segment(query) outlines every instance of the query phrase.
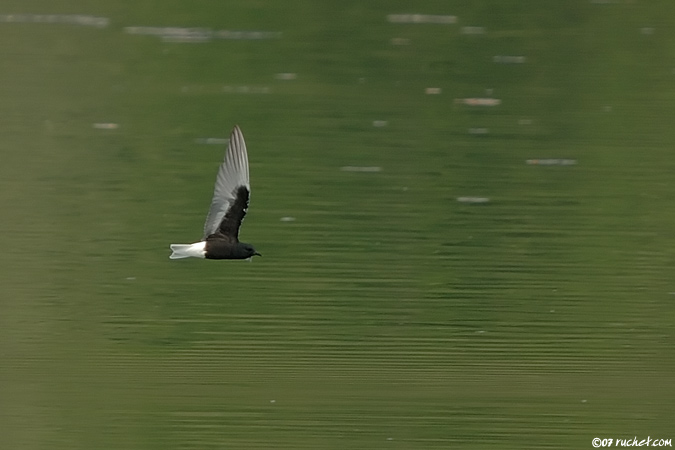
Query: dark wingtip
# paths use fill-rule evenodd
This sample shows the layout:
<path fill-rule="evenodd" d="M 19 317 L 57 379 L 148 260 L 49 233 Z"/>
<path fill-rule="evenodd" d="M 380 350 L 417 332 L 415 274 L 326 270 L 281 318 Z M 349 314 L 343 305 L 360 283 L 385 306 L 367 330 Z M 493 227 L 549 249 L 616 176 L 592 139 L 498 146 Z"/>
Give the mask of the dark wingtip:
<path fill-rule="evenodd" d="M 259 252 L 254 252 L 254 257 L 256 255 L 262 257 L 262 254 L 258 253 Z"/>

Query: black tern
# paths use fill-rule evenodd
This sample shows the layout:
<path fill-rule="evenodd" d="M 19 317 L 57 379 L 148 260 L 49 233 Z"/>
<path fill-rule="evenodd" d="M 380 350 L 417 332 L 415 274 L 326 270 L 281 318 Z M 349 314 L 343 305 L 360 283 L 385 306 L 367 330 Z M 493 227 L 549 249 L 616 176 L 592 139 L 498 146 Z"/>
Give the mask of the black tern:
<path fill-rule="evenodd" d="M 229 139 L 224 160 L 219 169 L 216 180 L 212 202 L 205 223 L 203 237 L 201 241 L 191 244 L 170 244 L 172 252 L 169 259 L 178 259 L 190 257 L 213 259 L 248 259 L 255 255 L 261 256 L 252 245 L 238 241 L 238 235 L 240 227 L 248 208 L 250 196 L 249 171 L 246 145 L 239 126 L 235 126 Z"/>

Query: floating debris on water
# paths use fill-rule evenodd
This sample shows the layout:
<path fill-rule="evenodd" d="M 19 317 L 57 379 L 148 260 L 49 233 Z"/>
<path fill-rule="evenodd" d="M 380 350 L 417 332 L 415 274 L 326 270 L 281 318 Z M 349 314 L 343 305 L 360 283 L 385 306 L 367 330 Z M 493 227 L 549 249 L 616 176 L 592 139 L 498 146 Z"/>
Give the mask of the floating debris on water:
<path fill-rule="evenodd" d="M 528 159 L 525 164 L 532 165 L 561 165 L 565 166 L 572 165 L 577 165 L 577 159 Z"/>
<path fill-rule="evenodd" d="M 218 86 L 208 85 L 206 86 L 194 85 L 192 86 L 184 86 L 181 88 L 181 92 L 187 94 L 193 93 L 196 94 L 210 94 L 223 93 L 246 94 L 267 94 L 271 93 L 271 88 L 267 86 L 250 86 L 244 85 L 234 86 L 230 85 Z"/>
<path fill-rule="evenodd" d="M 385 127 L 388 125 L 388 121 L 384 120 L 377 120 L 373 121 L 373 126 L 376 127 Z"/>
<path fill-rule="evenodd" d="M 435 87 L 430 87 L 425 89 L 425 93 L 428 95 L 436 95 L 441 94 L 442 90 L 441 88 Z"/>
<path fill-rule="evenodd" d="M 175 32 L 163 35 L 161 35 L 162 42 L 185 43 L 202 43 L 211 41 L 211 36 L 208 30 L 196 29 L 184 29 L 179 32 Z"/>
<path fill-rule="evenodd" d="M 275 79 L 280 80 L 293 80 L 297 79 L 297 73 L 278 73 L 275 75 Z"/>
<path fill-rule="evenodd" d="M 99 129 L 115 129 L 119 128 L 119 124 L 115 123 L 94 123 L 92 128 Z"/>
<path fill-rule="evenodd" d="M 460 29 L 461 34 L 472 35 L 481 35 L 486 33 L 486 31 L 485 27 L 477 26 L 465 26 Z"/>
<path fill-rule="evenodd" d="M 475 204 L 486 203 L 490 201 L 490 199 L 486 197 L 485 197 L 484 197 L 462 196 L 464 197 L 457 197 L 457 201 L 463 203 L 470 203 Z"/>
<path fill-rule="evenodd" d="M 229 139 L 223 138 L 216 138 L 210 137 L 212 138 L 196 138 L 195 141 L 196 143 L 201 144 L 214 145 L 218 145 L 227 144 L 228 140 Z"/>
<path fill-rule="evenodd" d="M 109 19 L 105 17 L 98 17 L 87 15 L 75 15 L 53 14 L 0 14 L 0 23 L 56 23 L 89 26 L 100 28 L 108 27 Z"/>
<path fill-rule="evenodd" d="M 378 166 L 344 166 L 340 168 L 342 171 L 353 172 L 378 172 L 382 171 L 382 167 Z"/>
<path fill-rule="evenodd" d="M 488 128 L 469 128 L 468 132 L 470 133 L 468 134 L 478 135 L 482 135 L 490 133 Z"/>
<path fill-rule="evenodd" d="M 160 37 L 162 40 L 170 42 L 205 42 L 211 40 L 212 36 L 212 31 L 207 28 L 166 27 L 132 26 L 124 27 L 124 31 L 129 34 L 138 35 L 148 35 Z"/>
<path fill-rule="evenodd" d="M 213 30 L 209 28 L 191 27 L 162 27 L 140 26 L 131 26 L 123 28 L 127 34 L 142 35 L 147 35 L 156 36 L 167 42 L 208 42 L 215 39 L 228 40 L 257 40 L 278 39 L 282 37 L 282 32 L 258 31 L 242 31 L 220 30 Z"/>
<path fill-rule="evenodd" d="M 493 62 L 497 63 L 508 64 L 520 64 L 525 63 L 527 57 L 523 56 L 500 55 L 497 55 L 493 57 Z"/>
<path fill-rule="evenodd" d="M 239 31 L 223 30 L 213 31 L 213 37 L 218 39 L 229 40 L 255 40 L 278 39 L 282 38 L 282 32 L 266 31 Z"/>
<path fill-rule="evenodd" d="M 287 216 L 280 218 L 280 221 L 285 222 L 293 222 L 297 219 L 295 217 Z"/>
<path fill-rule="evenodd" d="M 457 98 L 454 100 L 455 104 L 463 104 L 471 106 L 496 106 L 501 104 L 501 100 L 494 98 Z"/>
<path fill-rule="evenodd" d="M 437 15 L 415 14 L 391 14 L 386 16 L 389 23 L 413 23 L 418 24 L 422 23 L 441 24 L 453 24 L 457 22 L 457 16 L 449 15 Z"/>
<path fill-rule="evenodd" d="M 391 44 L 394 45 L 409 45 L 410 43 L 410 39 L 406 38 L 392 38 L 391 40 Z"/>
<path fill-rule="evenodd" d="M 218 39 L 231 40 L 255 40 L 276 39 L 280 39 L 282 36 L 282 32 L 264 31 L 240 31 L 220 30 L 214 32 L 214 37 Z"/>
<path fill-rule="evenodd" d="M 270 88 L 266 86 L 231 86 L 227 85 L 222 87 L 222 91 L 228 93 L 251 94 L 266 94 L 270 93 Z"/>

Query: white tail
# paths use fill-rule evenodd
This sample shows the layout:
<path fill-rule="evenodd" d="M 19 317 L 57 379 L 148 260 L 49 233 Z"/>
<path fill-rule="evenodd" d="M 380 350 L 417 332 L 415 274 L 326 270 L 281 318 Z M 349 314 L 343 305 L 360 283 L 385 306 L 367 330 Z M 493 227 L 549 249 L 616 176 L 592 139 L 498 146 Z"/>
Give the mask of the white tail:
<path fill-rule="evenodd" d="M 205 242 L 204 241 L 191 244 L 171 244 L 170 247 L 173 253 L 170 255 L 170 259 L 178 259 L 192 257 L 205 258 Z"/>

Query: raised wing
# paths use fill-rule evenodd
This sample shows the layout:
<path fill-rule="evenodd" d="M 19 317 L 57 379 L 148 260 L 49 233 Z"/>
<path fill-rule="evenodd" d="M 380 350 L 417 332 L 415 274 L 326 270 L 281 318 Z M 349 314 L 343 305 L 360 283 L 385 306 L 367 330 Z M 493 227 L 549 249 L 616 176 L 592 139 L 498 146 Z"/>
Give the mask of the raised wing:
<path fill-rule="evenodd" d="M 239 126 L 235 126 L 231 134 L 228 144 L 224 161 L 219 168 L 216 180 L 213 197 L 204 228 L 204 239 L 219 231 L 229 237 L 238 238 L 239 227 L 246 213 L 250 193 L 248 159 L 245 142 Z"/>

